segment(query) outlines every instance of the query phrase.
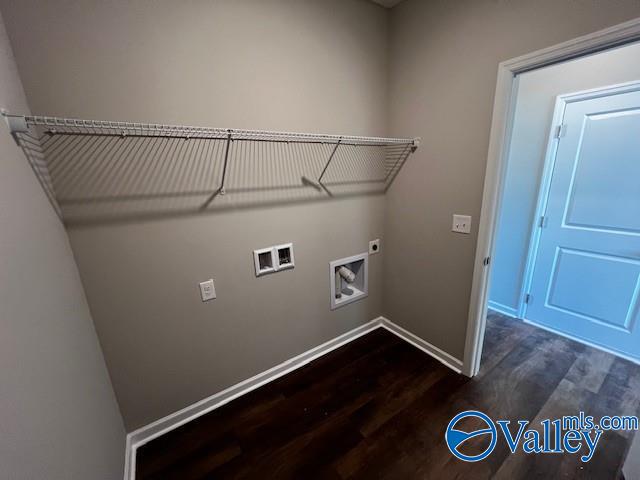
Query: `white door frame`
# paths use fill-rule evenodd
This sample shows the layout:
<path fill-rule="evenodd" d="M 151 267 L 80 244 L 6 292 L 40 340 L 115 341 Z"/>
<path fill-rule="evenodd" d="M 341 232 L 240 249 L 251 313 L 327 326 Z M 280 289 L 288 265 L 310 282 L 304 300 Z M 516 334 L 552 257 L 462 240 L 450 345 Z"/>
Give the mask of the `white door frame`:
<path fill-rule="evenodd" d="M 559 139 L 556 134 L 556 129 L 563 121 L 567 105 L 571 103 L 613 95 L 640 91 L 640 81 L 629 82 L 564 94 L 557 96 L 546 149 L 541 180 L 538 190 L 535 212 L 532 221 L 532 227 L 523 278 L 522 290 L 520 294 L 520 303 L 518 309 L 518 318 L 537 325 L 526 317 L 526 304 L 524 300 L 526 294 L 530 291 L 539 244 L 542 232 L 539 221 L 545 213 L 550 191 L 552 175 L 554 170 Z M 598 348 L 610 351 L 600 346 Z M 563 333 L 559 333 L 566 336 L 570 336 Z"/>
<path fill-rule="evenodd" d="M 627 22 L 538 51 L 500 63 L 498 67 L 497 83 L 495 96 L 482 203 L 469 309 L 463 368 L 463 374 L 474 377 L 479 371 L 485 330 L 490 272 L 489 264 L 493 254 L 497 221 L 504 184 L 508 149 L 510 141 L 515 103 L 514 86 L 515 76 L 520 73 L 574 58 L 594 53 L 609 48 L 640 40 L 640 18 Z"/>

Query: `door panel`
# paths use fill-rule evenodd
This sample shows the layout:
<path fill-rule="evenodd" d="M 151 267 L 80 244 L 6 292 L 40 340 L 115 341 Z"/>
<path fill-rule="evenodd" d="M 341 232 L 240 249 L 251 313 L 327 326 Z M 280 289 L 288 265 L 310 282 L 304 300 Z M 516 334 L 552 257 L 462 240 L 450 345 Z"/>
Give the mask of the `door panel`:
<path fill-rule="evenodd" d="M 636 232 L 640 232 L 640 203 L 637 196 L 640 177 L 640 161 L 638 156 L 640 151 L 640 108 L 632 110 L 605 114 L 587 115 L 583 129 L 583 138 L 576 156 L 575 172 L 569 197 L 569 206 L 565 221 L 569 225 Z"/>
<path fill-rule="evenodd" d="M 525 317 L 531 321 L 640 360 L 640 304 L 640 92 L 632 92 L 567 103 L 564 116 L 566 135 L 559 140 L 547 200 L 545 228 L 541 232 Z"/>
<path fill-rule="evenodd" d="M 580 316 L 584 319 L 625 331 L 629 330 L 631 317 L 637 301 L 636 293 L 640 275 L 640 262 L 613 256 L 558 247 L 556 258 L 552 269 L 551 282 L 548 292 L 547 304 L 551 307 Z M 599 280 L 594 283 L 594 278 Z"/>

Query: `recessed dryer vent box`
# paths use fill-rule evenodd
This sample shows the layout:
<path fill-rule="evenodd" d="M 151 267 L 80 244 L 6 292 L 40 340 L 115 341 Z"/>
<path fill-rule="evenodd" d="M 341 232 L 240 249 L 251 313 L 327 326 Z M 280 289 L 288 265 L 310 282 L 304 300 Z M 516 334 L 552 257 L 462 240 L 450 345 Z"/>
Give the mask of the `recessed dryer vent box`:
<path fill-rule="evenodd" d="M 368 253 L 363 253 L 355 256 L 348 257 L 330 262 L 330 300 L 331 310 L 333 310 L 368 296 Z M 346 267 L 348 272 L 346 272 L 347 278 L 340 274 L 340 267 Z"/>

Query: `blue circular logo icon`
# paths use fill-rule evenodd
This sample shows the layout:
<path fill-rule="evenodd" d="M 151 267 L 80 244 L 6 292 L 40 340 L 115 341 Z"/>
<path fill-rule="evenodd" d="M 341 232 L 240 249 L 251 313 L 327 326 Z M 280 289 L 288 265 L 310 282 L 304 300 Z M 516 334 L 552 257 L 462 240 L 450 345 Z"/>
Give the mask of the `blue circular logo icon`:
<path fill-rule="evenodd" d="M 452 419 L 448 425 L 445 436 L 447 445 L 452 454 L 463 461 L 474 462 L 482 460 L 488 456 L 492 452 L 495 447 L 497 439 L 497 433 L 495 425 L 491 419 L 484 413 L 477 411 L 465 411 L 458 414 Z M 490 435 L 491 439 L 487 448 L 481 453 L 474 455 L 466 455 L 460 452 L 459 450 L 467 440 L 477 437 L 483 435 Z M 465 418 L 475 418 L 486 424 L 486 428 L 482 428 L 469 432 L 454 428 L 458 423 Z"/>

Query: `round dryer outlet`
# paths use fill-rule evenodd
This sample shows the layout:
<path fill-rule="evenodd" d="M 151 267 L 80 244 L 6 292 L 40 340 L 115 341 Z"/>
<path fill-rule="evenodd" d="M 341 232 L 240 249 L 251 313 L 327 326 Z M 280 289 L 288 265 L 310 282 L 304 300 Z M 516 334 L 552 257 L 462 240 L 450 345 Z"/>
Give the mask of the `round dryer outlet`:
<path fill-rule="evenodd" d="M 380 249 L 380 239 L 376 239 L 369 242 L 369 253 L 370 255 L 379 253 Z"/>

